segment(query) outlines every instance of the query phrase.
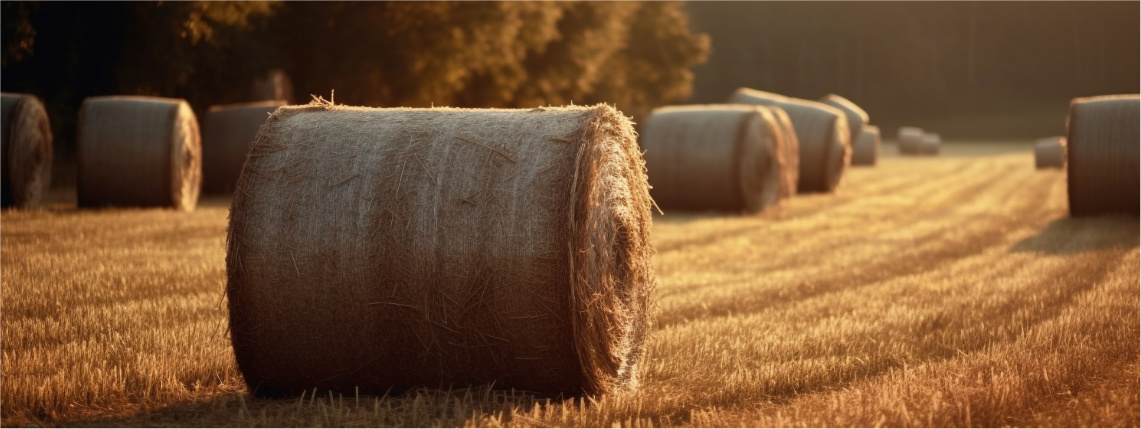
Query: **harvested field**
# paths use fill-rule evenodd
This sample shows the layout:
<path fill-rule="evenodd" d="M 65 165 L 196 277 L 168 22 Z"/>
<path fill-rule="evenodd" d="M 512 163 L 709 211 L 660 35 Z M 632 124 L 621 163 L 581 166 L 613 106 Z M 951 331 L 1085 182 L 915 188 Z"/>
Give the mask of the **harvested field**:
<path fill-rule="evenodd" d="M 75 190 L 52 190 L 39 211 L 3 210 L 0 246 L 0 396 L 2 425 L 93 426 L 917 426 L 1138 426 L 1141 403 L 1139 381 L 1139 230 L 1137 217 L 1069 218 L 1064 170 L 1034 170 L 1033 144 L 971 144 L 944 142 L 939 157 L 902 157 L 885 150 L 875 169 L 850 169 L 834 194 L 801 195 L 757 216 L 671 212 L 654 218 L 656 289 L 654 319 L 637 391 L 562 402 L 484 388 L 413 392 L 397 397 L 315 395 L 278 401 L 250 398 L 237 370 L 226 331 L 225 252 L 228 198 L 203 198 L 194 212 L 148 209 L 75 210 Z"/>

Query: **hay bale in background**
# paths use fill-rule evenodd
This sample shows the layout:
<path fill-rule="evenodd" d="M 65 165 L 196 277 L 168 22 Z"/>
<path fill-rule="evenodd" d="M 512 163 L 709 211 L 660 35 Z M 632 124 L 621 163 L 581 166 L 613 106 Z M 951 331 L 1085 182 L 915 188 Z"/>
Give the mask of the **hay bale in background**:
<path fill-rule="evenodd" d="M 781 180 L 781 198 L 788 198 L 794 196 L 797 190 L 799 174 L 799 160 L 800 156 L 799 142 L 794 127 L 788 114 L 781 108 L 774 106 L 768 106 L 776 119 L 781 132 L 781 145 L 783 157 L 783 172 Z"/>
<path fill-rule="evenodd" d="M 202 192 L 215 193 L 231 194 L 246 158 L 250 146 L 259 129 L 273 111 L 285 104 L 281 101 L 266 101 L 250 103 L 212 106 L 203 121 L 202 134 Z"/>
<path fill-rule="evenodd" d="M 633 385 L 648 326 L 649 295 L 653 288 L 650 199 L 645 169 L 631 122 L 609 106 L 521 109 L 375 109 L 325 105 L 282 107 L 262 126 L 238 181 L 230 216 L 227 259 L 230 330 L 237 364 L 252 392 L 267 397 L 315 388 L 376 394 L 420 386 L 439 387 L 485 384 L 549 394 L 601 394 Z"/>
<path fill-rule="evenodd" d="M 939 153 L 941 145 L 941 136 L 936 133 L 924 133 L 923 138 L 921 139 L 916 153 L 927 155 L 936 155 Z"/>
<path fill-rule="evenodd" d="M 830 192 L 834 190 L 850 162 L 851 145 L 846 116 L 842 111 L 819 102 L 791 98 L 776 94 L 745 88 L 739 88 L 729 97 L 729 103 L 774 106 L 782 108 L 790 117 L 797 135 L 800 152 L 799 163 L 798 192 Z"/>
<path fill-rule="evenodd" d="M 90 97 L 84 101 L 79 114 L 77 148 L 77 181 L 79 206 L 152 206 L 171 207 L 182 210 L 193 210 L 198 200 L 201 177 L 201 150 L 198 123 L 189 105 L 181 99 L 127 96 Z"/>
<path fill-rule="evenodd" d="M 1043 138 L 1036 141 L 1034 152 L 1036 169 L 1053 168 L 1065 168 L 1065 137 L 1057 136 L 1053 137 Z"/>
<path fill-rule="evenodd" d="M 1138 137 L 1141 133 L 1141 98 L 1135 94 L 1078 98 L 1072 100 L 1067 121 L 1066 149 L 1067 155 L 1066 167 L 1070 213 L 1075 216 L 1121 213 L 1137 215 L 1139 211 L 1139 144 Z"/>
<path fill-rule="evenodd" d="M 290 77 L 283 70 L 274 68 L 270 70 L 264 75 L 256 79 L 251 86 L 250 96 L 252 101 L 281 101 L 287 104 L 292 104 L 294 100 L 293 88 Z"/>
<path fill-rule="evenodd" d="M 23 208 L 30 208 L 38 206 L 44 194 L 50 186 L 53 151 L 52 142 L 53 138 L 48 117 L 41 101 L 33 95 L 9 93 L 1 93 L 0 98 L 0 120 L 2 124 L 0 136 L 0 175 L 2 182 L 0 189 L 0 206 L 6 207 L 13 206 Z"/>
<path fill-rule="evenodd" d="M 864 125 L 861 131 L 860 136 L 853 144 L 853 152 L 851 165 L 861 165 L 874 166 L 877 162 L 881 144 L 880 130 L 878 126 L 870 125 Z"/>
<path fill-rule="evenodd" d="M 907 155 L 920 153 L 923 143 L 925 132 L 922 128 L 907 126 L 899 127 L 896 140 L 899 152 L 901 154 Z"/>
<path fill-rule="evenodd" d="M 860 138 L 862 127 L 869 123 L 869 116 L 864 110 L 854 103 L 847 99 L 838 95 L 833 94 L 829 94 L 818 100 L 823 103 L 836 108 L 844 112 L 848 121 L 850 136 L 850 141 L 854 143 Z"/>
<path fill-rule="evenodd" d="M 654 201 L 664 209 L 737 211 L 752 213 L 778 203 L 781 195 L 781 181 L 783 165 L 779 125 L 771 110 L 763 106 L 729 105 L 666 106 L 652 111 L 641 136 L 643 150 Z"/>

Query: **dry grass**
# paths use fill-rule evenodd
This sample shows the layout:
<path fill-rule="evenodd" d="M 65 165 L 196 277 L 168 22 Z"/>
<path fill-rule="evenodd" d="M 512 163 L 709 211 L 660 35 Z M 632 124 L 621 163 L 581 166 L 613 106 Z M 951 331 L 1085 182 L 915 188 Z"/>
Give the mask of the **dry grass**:
<path fill-rule="evenodd" d="M 325 393 L 280 402 L 246 398 L 225 332 L 223 290 L 226 201 L 203 200 L 195 213 L 143 210 L 3 212 L 0 250 L 2 355 L 0 388 L 3 425 L 136 426 L 871 426 L 1139 426 L 1139 233 L 1137 217 L 1068 219 L 1064 172 L 1034 170 L 1032 145 L 980 146 L 947 144 L 940 158 L 901 158 L 887 152 L 876 169 L 849 170 L 836 194 L 800 196 L 758 217 L 703 214 L 669 214 L 655 219 L 656 268 L 659 278 L 656 318 L 639 391 L 563 403 L 481 388 L 415 392 L 399 397 L 330 397 Z"/>

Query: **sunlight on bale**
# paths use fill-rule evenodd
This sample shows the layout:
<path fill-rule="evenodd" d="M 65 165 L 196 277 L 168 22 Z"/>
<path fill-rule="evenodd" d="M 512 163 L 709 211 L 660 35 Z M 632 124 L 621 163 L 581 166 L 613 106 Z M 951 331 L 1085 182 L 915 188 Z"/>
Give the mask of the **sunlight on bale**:
<path fill-rule="evenodd" d="M 799 144 L 795 129 L 789 116 L 782 108 L 775 106 L 768 106 L 778 123 L 784 166 L 781 178 L 781 198 L 787 198 L 796 195 L 799 176 L 800 153 Z"/>
<path fill-rule="evenodd" d="M 1038 139 L 1035 143 L 1034 153 L 1036 169 L 1059 168 L 1065 168 L 1066 150 L 1065 137 L 1059 136 Z"/>
<path fill-rule="evenodd" d="M 869 123 L 869 116 L 865 110 L 849 100 L 841 96 L 834 94 L 828 94 L 820 99 L 819 101 L 842 111 L 847 117 L 851 141 L 854 143 L 858 140 L 863 126 Z"/>
<path fill-rule="evenodd" d="M 250 147 L 261 126 L 265 123 L 270 114 L 286 103 L 280 101 L 263 101 L 248 103 L 212 106 L 203 121 L 202 134 L 202 193 L 212 193 L 231 194 L 240 173 Z"/>
<path fill-rule="evenodd" d="M 1071 215 L 1078 216 L 1111 213 L 1121 213 L 1137 215 L 1139 211 L 1139 159 L 1141 155 L 1138 137 L 1141 133 L 1141 103 L 1137 94 L 1129 95 L 1113 95 L 1073 99 L 1067 121 L 1067 181 Z"/>
<path fill-rule="evenodd" d="M 779 203 L 781 196 L 781 180 L 784 167 L 780 126 L 769 108 L 762 106 L 726 105 L 700 105 L 663 107 L 654 110 L 647 120 L 641 139 L 654 200 L 662 209 L 731 211 L 754 213 Z"/>
<path fill-rule="evenodd" d="M 868 124 L 862 127 L 859 138 L 853 141 L 853 152 L 851 165 L 871 166 L 875 166 L 879 157 L 881 142 L 880 130 L 878 126 Z"/>
<path fill-rule="evenodd" d="M 41 101 L 35 95 L 8 93 L 1 93 L 0 119 L 2 126 L 0 133 L 0 176 L 2 176 L 2 188 L 0 188 L 0 206 L 5 207 L 33 208 L 38 206 L 50 185 L 53 154 L 52 142 L 53 138 L 49 119 Z"/>

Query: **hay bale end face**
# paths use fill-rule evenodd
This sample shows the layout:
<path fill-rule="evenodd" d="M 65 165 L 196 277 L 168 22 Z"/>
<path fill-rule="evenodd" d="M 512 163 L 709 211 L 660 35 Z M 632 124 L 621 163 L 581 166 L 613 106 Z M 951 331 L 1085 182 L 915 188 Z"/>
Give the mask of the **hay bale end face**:
<path fill-rule="evenodd" d="M 925 132 L 922 128 L 907 126 L 899 128 L 896 141 L 898 146 L 899 153 L 904 155 L 919 154 L 922 149 Z"/>
<path fill-rule="evenodd" d="M 10 93 L 2 93 L 0 97 L 0 119 L 2 126 L 0 133 L 0 176 L 2 176 L 2 188 L 0 188 L 0 206 L 7 207 L 32 208 L 39 205 L 44 194 L 50 186 L 53 151 L 52 143 L 53 139 L 49 119 L 41 101 L 33 95 Z"/>
<path fill-rule="evenodd" d="M 783 174 L 781 180 L 781 198 L 788 198 L 794 196 L 797 190 L 799 174 L 799 161 L 800 157 L 799 148 L 799 143 L 794 127 L 788 114 L 781 108 L 774 106 L 769 106 L 780 128 L 781 139 L 781 145 L 784 163 Z"/>
<path fill-rule="evenodd" d="M 647 119 L 641 138 L 654 201 L 663 209 L 736 211 L 753 213 L 780 202 L 783 164 L 779 124 L 770 110 L 763 106 L 729 105 L 701 105 L 656 108 Z"/>
<path fill-rule="evenodd" d="M 280 101 L 267 101 L 250 103 L 215 106 L 211 107 L 203 122 L 202 133 L 202 191 L 208 193 L 231 194 L 246 158 L 251 143 L 262 125 L 271 113 L 285 104 Z"/>
<path fill-rule="evenodd" d="M 111 206 L 170 207 L 181 210 L 193 210 L 197 203 L 201 181 L 201 145 L 197 120 L 189 105 L 182 99 L 129 96 L 109 96 L 87 98 L 80 109 L 77 148 L 77 168 L 78 202 L 81 207 Z"/>
<path fill-rule="evenodd" d="M 1065 137 L 1058 136 L 1054 137 L 1043 138 L 1036 141 L 1034 152 L 1036 169 L 1059 168 L 1065 168 Z"/>
<path fill-rule="evenodd" d="M 941 135 L 934 133 L 924 133 L 917 151 L 918 154 L 931 155 L 936 155 L 939 153 L 942 141 L 941 140 Z"/>
<path fill-rule="evenodd" d="M 648 326 L 649 295 L 653 288 L 650 199 L 645 168 L 630 120 L 609 106 L 523 109 L 375 109 L 324 105 L 280 107 L 260 130 L 238 181 L 230 216 L 227 261 L 230 332 L 238 367 L 253 393 L 264 396 L 295 394 L 311 388 L 379 394 L 392 390 L 490 384 L 544 394 L 600 394 L 634 386 Z"/>
<path fill-rule="evenodd" d="M 1136 94 L 1079 98 L 1072 100 L 1067 121 L 1066 149 L 1067 157 L 1066 166 L 1069 204 L 1071 216 L 1081 216 L 1117 213 L 1139 215 L 1139 158 L 1141 154 L 1138 137 L 1141 133 L 1141 98 Z"/>
<path fill-rule="evenodd" d="M 729 103 L 758 105 L 779 107 L 788 113 L 798 138 L 800 156 L 799 161 L 798 192 L 831 192 L 837 186 L 850 162 L 851 152 L 851 144 L 846 115 L 838 109 L 819 102 L 791 98 L 776 94 L 745 88 L 740 88 L 729 97 Z"/>
<path fill-rule="evenodd" d="M 881 141 L 880 131 L 879 127 L 872 125 L 864 125 L 861 131 L 860 136 L 853 144 L 852 165 L 871 166 L 876 165 L 880 151 Z"/>
<path fill-rule="evenodd" d="M 854 103 L 847 99 L 838 95 L 832 94 L 828 94 L 820 99 L 820 102 L 836 108 L 845 113 L 848 123 L 850 135 L 850 140 L 854 143 L 860 138 L 862 127 L 869 123 L 869 117 L 865 110 L 864 110 Z"/>

